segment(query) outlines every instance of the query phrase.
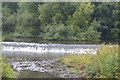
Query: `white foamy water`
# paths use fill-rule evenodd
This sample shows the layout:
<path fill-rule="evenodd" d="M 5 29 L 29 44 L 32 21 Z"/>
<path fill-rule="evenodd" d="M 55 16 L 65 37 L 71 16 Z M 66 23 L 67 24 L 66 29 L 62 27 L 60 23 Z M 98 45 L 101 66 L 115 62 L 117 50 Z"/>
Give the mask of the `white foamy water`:
<path fill-rule="evenodd" d="M 46 52 L 55 53 L 79 53 L 77 54 L 85 53 L 83 54 L 89 53 L 96 54 L 96 50 L 99 49 L 100 45 L 86 45 L 72 44 L 46 44 L 32 43 L 18 42 L 2 42 L 0 43 L 4 46 L 3 47 L 2 51 L 10 51 L 25 52 L 29 52 L 44 53 L 48 53 Z"/>

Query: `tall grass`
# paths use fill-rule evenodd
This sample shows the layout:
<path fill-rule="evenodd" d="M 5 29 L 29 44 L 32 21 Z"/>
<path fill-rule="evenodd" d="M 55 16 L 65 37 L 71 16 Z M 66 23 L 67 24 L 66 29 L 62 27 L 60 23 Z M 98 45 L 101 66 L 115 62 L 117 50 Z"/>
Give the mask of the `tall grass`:
<path fill-rule="evenodd" d="M 7 59 L 0 56 L 0 75 L 2 80 L 10 79 L 11 80 L 15 80 L 13 79 L 17 76 L 17 72 L 16 72 L 11 68 L 11 64 L 7 62 L 9 61 Z"/>
<path fill-rule="evenodd" d="M 66 64 L 69 68 L 70 66 L 69 70 L 70 69 L 72 68 L 71 72 L 72 71 L 73 71 L 74 68 L 74 72 L 76 71 L 78 74 L 85 73 L 85 76 L 83 77 L 90 78 L 118 78 L 120 74 L 119 72 L 118 65 L 118 45 L 112 45 L 114 46 L 106 45 L 102 45 L 101 49 L 100 49 L 96 52 L 99 53 L 95 55 L 91 54 L 85 54 L 79 55 L 75 54 L 69 55 L 65 57 L 57 59 L 59 60 L 57 61 L 64 63 L 62 64 Z"/>

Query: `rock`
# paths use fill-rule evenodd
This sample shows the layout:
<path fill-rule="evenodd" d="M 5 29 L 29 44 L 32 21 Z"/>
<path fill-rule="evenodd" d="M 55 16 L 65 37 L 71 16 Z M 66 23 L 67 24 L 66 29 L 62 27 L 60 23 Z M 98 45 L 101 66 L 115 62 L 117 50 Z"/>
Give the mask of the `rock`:
<path fill-rule="evenodd" d="M 15 70 L 19 71 L 28 70 L 33 71 L 44 72 L 49 73 L 54 75 L 59 76 L 62 78 L 74 78 L 78 77 L 78 75 L 74 73 L 72 73 L 68 71 L 67 70 L 68 67 L 67 66 L 62 64 L 57 61 L 53 60 L 47 60 L 49 61 L 42 60 L 44 61 L 27 61 L 19 62 L 15 62 L 13 66 Z"/>
<path fill-rule="evenodd" d="M 86 78 L 86 74 L 83 72 L 80 74 L 80 78 Z"/>
<path fill-rule="evenodd" d="M 54 68 L 52 65 L 51 68 Z"/>
<path fill-rule="evenodd" d="M 63 69 L 64 72 L 66 69 Z"/>
<path fill-rule="evenodd" d="M 62 71 L 62 69 L 58 69 L 58 71 Z"/>
<path fill-rule="evenodd" d="M 85 66 L 81 66 L 80 69 L 80 70 L 84 70 L 85 68 Z"/>

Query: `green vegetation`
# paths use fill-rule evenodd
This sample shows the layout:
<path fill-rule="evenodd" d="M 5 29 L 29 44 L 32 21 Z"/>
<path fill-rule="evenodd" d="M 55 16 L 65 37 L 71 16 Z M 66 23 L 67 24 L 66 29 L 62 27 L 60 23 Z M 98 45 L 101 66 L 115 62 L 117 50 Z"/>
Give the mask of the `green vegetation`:
<path fill-rule="evenodd" d="M 120 14 L 119 8 L 120 10 L 120 3 L 108 2 L 97 3 L 93 2 L 80 2 L 76 3 L 66 2 L 58 2 L 60 3 L 54 2 L 55 3 L 47 2 L 28 2 L 3 2 L 2 5 L 2 16 L 3 14 L 2 21 L 3 40 L 12 40 L 15 38 L 20 38 L 24 37 L 20 40 L 18 41 L 24 41 L 24 38 L 25 37 L 35 38 L 39 38 L 41 40 L 49 40 L 53 41 L 55 40 L 62 41 L 67 40 L 72 41 L 70 40 L 81 41 L 94 41 L 92 42 L 99 41 L 118 41 L 120 38 L 119 39 L 118 35 L 120 32 L 119 26 L 120 24 L 120 17 L 117 16 Z M 99 50 L 97 55 L 88 54 L 76 55 L 70 55 L 61 59 L 57 60 L 69 66 L 70 67 L 69 71 L 76 72 L 80 74 L 85 73 L 87 78 L 88 77 L 98 77 L 102 78 L 107 77 L 109 78 L 114 77 L 118 77 L 118 62 L 117 64 L 118 58 L 118 50 L 116 46 L 112 47 L 109 47 L 106 45 Z M 1 60 L 3 67 L 3 72 L 2 70 L 3 77 L 14 77 L 14 72 L 6 62 L 2 61 Z"/>
<path fill-rule="evenodd" d="M 118 34 L 120 31 L 118 26 L 120 21 L 118 20 L 120 20 L 118 16 L 120 14 L 119 9 L 120 6 L 119 3 L 107 2 L 102 3 L 84 2 L 73 3 L 69 2 L 62 2 L 56 3 L 58 2 L 50 3 L 51 2 L 46 3 L 40 2 L 41 3 L 29 2 L 31 3 L 25 2 L 8 2 L 10 3 L 3 2 L 2 7 L 3 17 L 2 21 L 3 21 L 2 27 L 3 33 L 3 40 L 12 40 L 15 38 L 30 37 L 36 39 L 34 38 L 38 38 L 41 40 L 50 40 L 52 41 L 57 40 L 59 41 L 64 40 L 64 41 L 68 40 L 72 40 L 79 41 L 79 40 L 86 41 L 106 41 L 104 40 L 111 41 L 118 41 Z M 25 39 L 21 39 L 21 41 L 23 40 Z"/>
<path fill-rule="evenodd" d="M 97 51 L 99 53 L 95 55 L 91 54 L 83 54 L 79 55 L 75 54 L 69 55 L 65 57 L 57 59 L 59 60 L 57 61 L 64 63 L 62 64 L 66 64 L 69 68 L 68 70 L 72 72 L 74 72 L 80 74 L 80 76 L 87 78 L 118 78 L 120 75 L 118 68 L 118 47 L 119 46 L 115 45 L 112 47 L 108 47 L 111 45 L 103 45 L 101 49 Z M 84 76 L 81 74 L 85 74 Z"/>
<path fill-rule="evenodd" d="M 0 80 L 2 77 L 2 63 L 1 62 L 2 58 L 0 56 Z"/>
<path fill-rule="evenodd" d="M 13 70 L 10 66 L 9 62 L 8 64 L 6 60 L 7 59 L 4 59 L 0 57 L 0 61 L 1 61 L 0 67 L 1 71 L 0 71 L 2 75 L 1 74 L 2 78 L 15 78 L 16 74 L 15 70 L 14 72 Z"/>

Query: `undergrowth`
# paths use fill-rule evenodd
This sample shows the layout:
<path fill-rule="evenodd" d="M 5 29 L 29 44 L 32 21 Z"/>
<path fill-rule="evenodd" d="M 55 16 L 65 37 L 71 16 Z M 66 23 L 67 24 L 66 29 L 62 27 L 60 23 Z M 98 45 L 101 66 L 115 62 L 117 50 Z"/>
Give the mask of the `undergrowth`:
<path fill-rule="evenodd" d="M 81 77 L 90 78 L 118 78 L 120 75 L 118 67 L 118 45 L 101 45 L 101 47 L 97 52 L 97 54 L 80 54 L 82 55 L 74 54 L 68 55 L 64 57 L 58 59 L 58 61 L 68 66 L 69 67 L 68 71 L 74 72 L 81 75 L 82 74 L 84 73 L 85 75 Z"/>

